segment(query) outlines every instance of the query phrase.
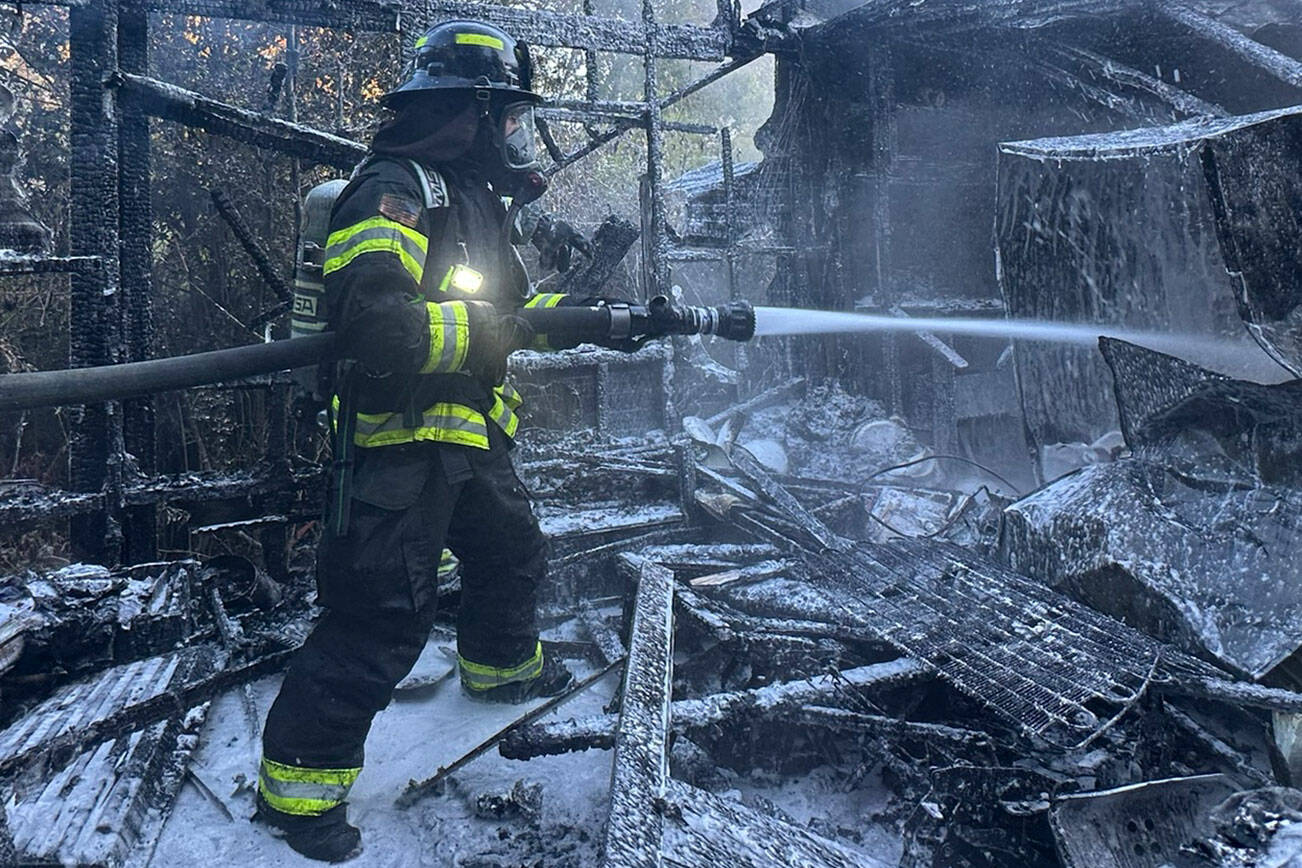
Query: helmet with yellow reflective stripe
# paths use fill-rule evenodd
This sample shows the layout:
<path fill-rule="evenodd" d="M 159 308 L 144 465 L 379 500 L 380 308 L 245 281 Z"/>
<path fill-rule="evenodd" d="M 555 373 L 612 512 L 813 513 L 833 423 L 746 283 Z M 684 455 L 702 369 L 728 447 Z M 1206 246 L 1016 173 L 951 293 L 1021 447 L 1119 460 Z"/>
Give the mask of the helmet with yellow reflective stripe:
<path fill-rule="evenodd" d="M 407 97 L 423 91 L 458 89 L 474 90 L 481 98 L 494 98 L 494 102 L 541 102 L 543 98 L 531 90 L 532 68 L 528 47 L 497 27 L 475 21 L 449 21 L 430 27 L 416 42 L 414 56 L 408 68 L 405 81 L 397 88 L 381 97 L 384 104 L 397 109 Z"/>

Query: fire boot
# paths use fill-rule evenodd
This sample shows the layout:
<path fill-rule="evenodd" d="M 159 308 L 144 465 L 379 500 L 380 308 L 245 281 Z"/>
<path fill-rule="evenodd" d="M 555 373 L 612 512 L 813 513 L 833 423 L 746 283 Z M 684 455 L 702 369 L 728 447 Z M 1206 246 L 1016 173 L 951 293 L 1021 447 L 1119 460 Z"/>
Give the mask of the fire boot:
<path fill-rule="evenodd" d="M 274 836 L 283 839 L 293 850 L 310 859 L 332 863 L 345 862 L 361 853 L 361 832 L 346 821 L 346 803 L 341 803 L 317 816 L 302 816 L 285 813 L 270 806 L 259 792 L 256 796 L 256 810 L 253 819 L 270 827 Z"/>
<path fill-rule="evenodd" d="M 555 656 L 548 643 L 541 643 L 542 660 L 539 674 L 531 678 L 516 680 L 490 687 L 475 687 L 468 683 L 463 669 L 462 690 L 465 695 L 477 701 L 512 704 L 517 704 L 541 697 L 551 697 L 563 693 L 574 682 L 574 676 L 566 666 Z"/>

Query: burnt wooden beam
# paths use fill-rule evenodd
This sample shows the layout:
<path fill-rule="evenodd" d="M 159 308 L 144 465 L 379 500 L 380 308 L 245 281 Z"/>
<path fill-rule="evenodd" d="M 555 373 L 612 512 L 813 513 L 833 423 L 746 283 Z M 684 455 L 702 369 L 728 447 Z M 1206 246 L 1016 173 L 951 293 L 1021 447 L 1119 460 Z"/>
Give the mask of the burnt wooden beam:
<path fill-rule="evenodd" d="M 668 777 L 668 743 L 671 701 L 674 575 L 659 565 L 648 562 L 642 566 L 636 594 L 628 658 L 625 671 L 621 710 L 615 730 L 615 752 L 610 793 L 610 811 L 604 839 L 603 864 L 607 868 L 651 868 L 662 865 L 661 840 L 663 819 L 654 806 L 663 798 Z"/>
<path fill-rule="evenodd" d="M 118 4 L 109 0 L 92 0 L 69 12 L 70 90 L 69 137 L 70 142 L 69 251 L 73 257 L 97 257 L 105 267 L 91 271 L 73 271 L 70 283 L 69 322 L 69 368 L 97 366 L 124 361 L 119 265 L 119 112 L 115 93 L 104 93 L 102 71 L 118 67 Z M 68 455 L 70 488 L 82 492 L 114 491 L 121 479 L 123 418 L 106 403 L 95 403 L 74 412 Z M 114 495 L 104 501 L 110 511 L 78 515 L 70 523 L 70 541 L 76 557 L 98 563 L 115 562 L 119 556 L 120 530 Z"/>
<path fill-rule="evenodd" d="M 402 4 L 397 0 L 142 0 L 138 5 L 143 11 L 271 23 L 277 23 L 360 31 L 396 33 L 400 30 Z M 49 5 L 78 9 L 90 5 L 94 0 L 28 0 L 29 5 Z"/>
<path fill-rule="evenodd" d="M 641 55 L 652 40 L 658 57 L 698 60 L 720 60 L 728 54 L 733 39 L 730 28 L 723 26 L 670 25 L 650 27 L 650 32 L 637 22 L 587 15 L 565 13 L 533 8 L 447 0 L 434 0 L 423 7 L 435 16 L 468 18 L 495 24 L 514 36 L 534 45 L 593 50 Z"/>
<path fill-rule="evenodd" d="M 1302 713 L 1302 693 L 1252 683 L 1213 678 L 1182 678 L 1169 683 L 1156 685 L 1156 689 L 1161 693 L 1186 696 L 1220 702 L 1239 707 L 1248 707 L 1288 713 Z"/>
<path fill-rule="evenodd" d="M 920 3 L 915 0 L 867 0 L 843 12 L 833 4 L 827 4 L 830 16 L 813 30 L 825 32 L 829 29 L 897 27 L 915 29 L 925 26 L 934 31 L 943 28 L 989 27 L 1017 23 L 1024 25 L 1037 21 L 1050 22 L 1061 17 L 1113 12 L 1124 6 L 1123 0 L 942 0 Z M 820 2 L 816 0 L 803 4 L 808 12 L 818 15 Z"/>
<path fill-rule="evenodd" d="M 760 688 L 672 702 L 669 728 L 678 734 L 745 717 L 768 720 L 786 709 L 833 701 L 843 688 L 886 688 L 903 686 L 931 677 L 931 668 L 906 657 L 892 661 L 846 670 L 837 674 L 779 683 Z M 502 743 L 500 751 L 506 758 L 519 759 L 595 748 L 608 749 L 615 743 L 617 719 L 614 715 L 599 715 L 581 719 L 522 727 Z"/>
<path fill-rule="evenodd" d="M 1295 88 L 1302 89 L 1302 62 L 1254 40 L 1228 25 L 1186 6 L 1168 2 L 1157 2 L 1156 7 L 1159 13 L 1197 35 L 1222 47 L 1251 65 Z"/>
<path fill-rule="evenodd" d="M 934 742 L 941 742 L 963 747 L 989 745 L 990 737 L 986 732 L 934 723 L 909 721 L 876 714 L 866 714 L 839 708 L 814 705 L 783 709 L 778 716 L 796 723 L 856 733 L 867 733 L 877 736 L 895 739 L 914 738 Z"/>
<path fill-rule="evenodd" d="M 744 449 L 729 450 L 728 457 L 733 466 L 756 485 L 764 496 L 784 514 L 796 523 L 826 549 L 843 552 L 850 549 L 851 541 L 837 534 L 810 512 L 755 459 Z"/>
<path fill-rule="evenodd" d="M 1174 110 L 1190 117 L 1227 117 L 1231 114 L 1222 107 L 1202 99 L 1182 89 L 1105 56 L 1074 46 L 1050 47 L 1047 51 L 1049 56 L 1088 72 L 1119 86 L 1150 94 Z"/>
<path fill-rule="evenodd" d="M 639 235 L 639 229 L 627 220 L 611 215 L 598 228 L 592 239 L 593 256 L 582 268 L 573 269 L 565 274 L 559 282 L 556 291 L 580 297 L 599 296 Z"/>
<path fill-rule="evenodd" d="M 893 864 L 780 819 L 676 780 L 669 780 L 662 809 L 666 815 L 664 845 L 667 862 L 674 865 L 713 866 L 721 868 L 765 868 L 779 864 L 788 868 L 886 868 Z"/>
<path fill-rule="evenodd" d="M 242 665 L 219 667 L 212 646 L 194 646 L 170 657 L 155 658 L 107 670 L 96 680 L 89 680 L 60 689 L 53 697 L 0 733 L 0 777 L 8 776 L 40 758 L 55 762 L 109 738 L 114 738 L 177 715 L 238 685 L 280 669 L 295 651 L 279 650 Z M 115 707 L 109 698 L 115 690 L 123 701 Z M 49 708 L 49 716 L 36 713 L 42 708 Z M 150 681 L 153 672 L 158 672 L 161 680 Z"/>
<path fill-rule="evenodd" d="M 209 98 L 177 86 L 148 77 L 119 71 L 109 77 L 107 82 L 154 117 L 173 121 L 247 144 L 272 150 L 310 162 L 349 171 L 368 152 L 365 145 L 300 124 L 290 122 Z"/>
<path fill-rule="evenodd" d="M 403 5 L 395 0 L 294 0 L 148 0 L 146 6 L 150 11 L 218 18 L 375 32 L 398 33 Z"/>
<path fill-rule="evenodd" d="M 277 270 L 265 248 L 260 244 L 227 195 L 221 189 L 213 188 L 208 191 L 214 205 L 248 256 L 265 285 L 272 291 L 281 302 L 290 303 L 293 298 L 293 290 Z"/>
<path fill-rule="evenodd" d="M 579 601 L 578 616 L 580 621 L 596 646 L 605 664 L 608 665 L 626 657 L 626 650 L 620 636 L 607 622 L 587 599 Z"/>

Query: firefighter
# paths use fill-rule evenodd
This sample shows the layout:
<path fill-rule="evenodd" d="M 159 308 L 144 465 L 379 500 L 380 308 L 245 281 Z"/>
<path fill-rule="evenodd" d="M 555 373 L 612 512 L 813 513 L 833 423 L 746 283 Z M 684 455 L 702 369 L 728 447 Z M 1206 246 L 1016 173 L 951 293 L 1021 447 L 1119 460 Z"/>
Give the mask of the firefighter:
<path fill-rule="evenodd" d="M 334 205 L 323 269 L 329 322 L 351 364 L 336 374 L 332 412 L 336 447 L 324 531 L 317 558 L 318 601 L 325 613 L 292 662 L 265 724 L 256 814 L 301 854 L 322 861 L 341 861 L 360 851 L 360 832 L 346 821 L 345 797 L 362 768 L 364 743 L 374 715 L 389 703 L 394 685 L 413 667 L 433 623 L 439 565 L 445 544 L 461 562 L 462 587 L 457 636 L 461 689 L 475 700 L 513 703 L 563 692 L 573 677 L 539 642 L 535 600 L 544 572 L 544 540 L 509 455 L 520 398 L 504 381 L 508 354 L 542 341 L 515 312 L 524 306 L 564 304 L 561 295 L 530 295 L 529 279 L 509 240 L 503 197 L 519 202 L 538 194 L 531 71 L 528 49 L 494 26 L 456 20 L 432 27 L 420 38 L 406 82 L 382 99 L 393 112 Z M 552 262 L 565 260 L 581 238 L 565 223 L 545 220 L 536 239 Z"/>

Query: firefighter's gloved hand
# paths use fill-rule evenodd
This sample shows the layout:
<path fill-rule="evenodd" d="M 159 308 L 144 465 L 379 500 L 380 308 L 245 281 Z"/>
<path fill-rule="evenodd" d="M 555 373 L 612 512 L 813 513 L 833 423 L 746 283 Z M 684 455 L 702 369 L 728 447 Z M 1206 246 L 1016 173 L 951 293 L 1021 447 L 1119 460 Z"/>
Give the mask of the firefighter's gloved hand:
<path fill-rule="evenodd" d="M 540 255 L 540 265 L 545 269 L 553 269 L 562 273 L 568 271 L 571 265 L 573 253 L 575 249 L 590 259 L 592 255 L 592 247 L 584 235 L 568 222 L 545 213 L 539 220 L 530 240 Z"/>
<path fill-rule="evenodd" d="M 533 345 L 535 335 L 533 327 L 524 318 L 511 314 L 500 315 L 491 303 L 482 301 L 467 301 L 466 305 L 469 316 L 469 345 L 464 368 L 488 389 L 504 381 L 507 370 L 507 357 L 513 352 Z"/>

